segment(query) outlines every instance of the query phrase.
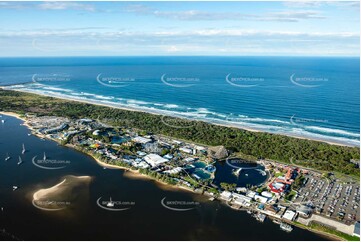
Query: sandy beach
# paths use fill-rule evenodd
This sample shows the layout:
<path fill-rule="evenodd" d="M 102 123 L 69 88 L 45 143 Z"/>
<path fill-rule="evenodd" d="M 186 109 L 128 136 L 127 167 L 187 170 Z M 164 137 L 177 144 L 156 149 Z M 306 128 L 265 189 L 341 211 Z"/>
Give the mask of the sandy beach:
<path fill-rule="evenodd" d="M 73 199 L 72 193 L 73 194 L 72 190 L 76 187 L 78 188 L 79 186 L 84 184 L 88 185 L 91 180 L 91 176 L 78 176 L 68 175 L 59 183 L 49 188 L 44 188 L 37 191 L 33 194 L 32 198 L 32 202 L 33 206 L 41 210 L 48 211 L 59 211 L 64 209 L 72 203 L 69 201 Z"/>
<path fill-rule="evenodd" d="M 58 192 L 61 188 L 61 186 L 67 182 L 67 178 L 64 178 L 61 182 L 49 188 L 47 188 L 41 189 L 34 193 L 33 196 L 33 200 L 39 200 L 52 194 Z M 68 176 L 74 179 L 81 180 L 88 180 L 92 178 L 89 176 Z"/>
<path fill-rule="evenodd" d="M 66 179 L 64 179 L 64 180 L 57 184 L 52 187 L 43 189 L 41 189 L 33 194 L 33 200 L 39 200 L 53 193 L 58 191 L 60 186 L 66 182 Z"/>
<path fill-rule="evenodd" d="M 146 108 L 133 108 L 123 105 L 119 104 L 103 103 L 99 100 L 98 103 L 94 103 L 94 101 L 85 100 L 83 99 L 61 95 L 57 95 L 51 96 L 40 92 L 32 91 L 28 91 L 20 89 L 10 89 L 15 91 L 34 94 L 49 97 L 54 97 L 65 100 L 84 103 L 94 105 L 115 108 L 128 111 L 148 113 L 161 116 L 166 116 L 184 119 L 191 121 L 193 120 L 173 114 L 171 111 L 157 110 Z M 319 139 L 312 137 L 307 137 L 298 135 L 294 135 L 283 133 L 274 133 L 263 130 L 259 130 L 242 125 L 231 123 L 222 122 L 222 123 L 209 120 L 202 120 L 202 122 L 210 123 L 211 124 L 225 127 L 234 128 L 240 129 L 252 132 L 261 132 L 282 135 L 299 139 L 309 140 L 327 143 L 333 145 L 341 146 L 358 147 L 357 145 L 353 145 L 335 141 L 327 139 Z M 7 88 L 3 86 L 0 86 L 1 89 L 7 90 Z"/>
<path fill-rule="evenodd" d="M 152 180 L 159 184 L 162 189 L 168 189 L 166 190 L 172 189 L 170 190 L 179 189 L 186 190 L 186 191 L 194 193 L 194 191 L 185 187 L 176 185 L 171 185 L 167 183 L 163 182 L 151 177 L 144 174 L 142 174 L 137 170 L 133 170 L 129 168 L 110 164 L 104 162 L 98 159 L 90 154 L 87 155 L 89 155 L 101 166 L 106 168 L 115 169 L 120 169 L 125 171 L 123 175 L 128 178 L 137 179 Z M 70 146 L 68 147 L 72 147 L 74 146 Z"/>

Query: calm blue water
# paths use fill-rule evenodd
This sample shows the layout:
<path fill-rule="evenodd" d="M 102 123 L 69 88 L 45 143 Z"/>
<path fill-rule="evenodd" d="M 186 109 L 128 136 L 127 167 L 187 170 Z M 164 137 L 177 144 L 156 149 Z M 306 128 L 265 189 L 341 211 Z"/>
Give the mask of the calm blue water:
<path fill-rule="evenodd" d="M 170 189 L 150 180 L 138 179 L 128 175 L 123 170 L 109 169 L 104 169 L 100 166 L 90 157 L 72 149 L 61 146 L 52 141 L 42 140 L 35 136 L 28 136 L 29 131 L 26 126 L 21 126 L 22 121 L 9 116 L 2 115 L 6 122 L 0 124 L 0 207 L 4 208 L 0 212 L 0 240 L 10 240 L 10 236 L 4 236 L 3 229 L 10 235 L 14 235 L 15 239 L 28 241 L 47 240 L 73 240 L 77 241 L 90 240 L 109 240 L 113 241 L 126 240 L 160 240 L 164 241 L 181 240 L 257 240 L 261 241 L 274 240 L 292 241 L 297 240 L 316 241 L 328 239 L 312 232 L 295 227 L 291 234 L 281 230 L 278 225 L 267 219 L 264 223 L 260 223 L 245 212 L 234 210 L 219 201 L 209 201 L 207 197 L 179 189 Z M 41 189 L 51 187 L 63 180 L 67 175 L 82 176 L 89 176 L 93 178 L 89 186 L 73 190 L 74 194 L 71 198 L 70 205 L 61 211 L 46 211 L 40 210 L 32 205 L 33 193 Z M 99 197 L 107 198 L 112 197 L 113 201 L 133 201 L 136 205 L 129 210 L 113 212 L 99 208 L 96 202 Z M 70 161 L 64 169 L 52 170 L 41 169 L 33 165 L 32 156 L 41 156 L 45 151 L 49 159 Z M 168 201 L 199 202 L 198 206 L 191 210 L 183 212 L 169 210 L 162 206 L 161 202 L 165 197 Z M 22 157 L 23 165 L 17 166 L 18 156 Z M 228 175 L 225 167 L 218 170 L 222 174 Z M 25 154 L 21 154 L 23 142 L 27 150 Z M 12 185 L 19 186 L 18 190 L 12 192 Z M 11 160 L 3 161 L 7 155 L 11 156 Z"/>
<path fill-rule="evenodd" d="M 121 107 L 125 107 L 166 114 L 265 131 L 359 146 L 360 89 L 359 58 L 277 57 L 93 57 L 79 58 L 0 58 L 0 85 L 21 84 L 9 87 L 48 95 L 75 98 L 81 100 L 87 100 Z"/>

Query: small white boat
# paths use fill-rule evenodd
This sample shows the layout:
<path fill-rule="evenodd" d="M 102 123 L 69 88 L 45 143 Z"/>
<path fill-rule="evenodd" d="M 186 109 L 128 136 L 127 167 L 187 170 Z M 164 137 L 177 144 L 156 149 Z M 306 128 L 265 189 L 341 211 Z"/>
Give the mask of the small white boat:
<path fill-rule="evenodd" d="M 232 174 L 238 177 L 240 174 L 242 170 L 242 168 L 237 168 L 239 169 L 233 169 Z"/>
<path fill-rule="evenodd" d="M 256 219 L 261 222 L 264 222 L 266 218 L 266 215 L 261 213 L 260 212 L 257 216 L 256 214 Z"/>
<path fill-rule="evenodd" d="M 14 192 L 16 190 L 18 189 L 18 186 L 14 186 L 12 187 Z"/>
<path fill-rule="evenodd" d="M 29 133 L 28 136 L 31 136 L 31 133 Z"/>
<path fill-rule="evenodd" d="M 106 206 L 109 207 L 114 207 L 114 203 L 111 198 L 110 196 L 110 201 L 108 202 Z"/>
<path fill-rule="evenodd" d="M 293 230 L 292 226 L 286 223 L 281 223 L 280 226 L 281 229 L 287 232 L 291 232 Z"/>
<path fill-rule="evenodd" d="M 23 155 L 26 151 L 24 143 L 22 146 L 22 153 Z"/>
<path fill-rule="evenodd" d="M 5 159 L 5 161 L 7 161 L 11 158 L 7 152 L 7 155 Z"/>
<path fill-rule="evenodd" d="M 47 158 L 45 153 L 44 151 L 43 160 L 45 161 Z"/>
<path fill-rule="evenodd" d="M 1 120 L 2 123 L 5 123 L 5 120 Z"/>
<path fill-rule="evenodd" d="M 23 163 L 23 162 L 20 156 L 19 157 L 19 162 L 16 164 L 19 165 Z"/>

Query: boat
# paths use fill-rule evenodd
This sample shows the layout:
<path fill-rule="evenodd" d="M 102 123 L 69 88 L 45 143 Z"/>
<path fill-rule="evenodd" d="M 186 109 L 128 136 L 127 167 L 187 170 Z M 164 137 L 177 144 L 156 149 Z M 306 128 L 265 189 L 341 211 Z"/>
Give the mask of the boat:
<path fill-rule="evenodd" d="M 47 158 L 45 153 L 44 151 L 43 160 L 45 161 Z"/>
<path fill-rule="evenodd" d="M 28 136 L 31 136 L 31 133 L 28 133 Z"/>
<path fill-rule="evenodd" d="M 2 123 L 5 123 L 5 120 L 1 120 Z"/>
<path fill-rule="evenodd" d="M 286 223 L 281 223 L 280 226 L 281 229 L 287 232 L 291 232 L 293 230 L 292 226 Z"/>
<path fill-rule="evenodd" d="M 20 156 L 19 157 L 19 162 L 16 164 L 19 165 L 23 163 L 23 162 Z"/>
<path fill-rule="evenodd" d="M 23 155 L 26 151 L 24 143 L 22 146 L 22 153 Z"/>
<path fill-rule="evenodd" d="M 239 175 L 242 170 L 242 168 L 237 168 L 239 169 L 233 169 L 232 174 L 238 177 Z"/>
<path fill-rule="evenodd" d="M 11 158 L 7 152 L 7 155 L 5 159 L 5 161 L 7 161 Z"/>
<path fill-rule="evenodd" d="M 16 186 L 11 187 L 13 188 L 13 191 L 17 190 L 19 188 Z"/>
<path fill-rule="evenodd" d="M 248 174 L 245 174 L 245 176 L 248 176 Z"/>
<path fill-rule="evenodd" d="M 263 222 L 264 222 L 265 218 L 266 220 L 266 215 L 261 213 L 259 213 L 255 216 L 258 221 Z"/>
<path fill-rule="evenodd" d="M 106 206 L 109 207 L 114 207 L 114 203 L 111 198 L 110 196 L 110 201 L 108 202 Z"/>

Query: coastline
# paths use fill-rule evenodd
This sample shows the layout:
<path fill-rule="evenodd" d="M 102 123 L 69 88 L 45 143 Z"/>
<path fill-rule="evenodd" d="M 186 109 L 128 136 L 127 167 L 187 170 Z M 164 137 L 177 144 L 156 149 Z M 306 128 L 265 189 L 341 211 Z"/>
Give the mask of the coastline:
<path fill-rule="evenodd" d="M 38 95 L 46 97 L 53 97 L 64 100 L 89 104 L 99 106 L 118 109 L 128 111 L 136 112 L 145 113 L 162 116 L 178 118 L 191 121 L 198 121 L 196 120 L 188 119 L 184 117 L 177 115 L 172 114 L 172 111 L 158 110 L 149 109 L 145 108 L 133 108 L 119 104 L 95 103 L 94 101 L 86 100 L 80 98 L 70 97 L 66 97 L 63 95 L 56 95 L 52 96 L 39 92 L 22 90 L 20 89 L 8 89 L 4 86 L 0 86 L 0 89 L 20 92 Z M 263 130 L 251 128 L 250 127 L 233 124 L 224 122 L 216 122 L 209 120 L 200 120 L 200 121 L 214 125 L 231 128 L 236 128 L 241 130 L 245 130 L 251 132 L 266 133 L 285 136 L 294 138 L 299 139 L 308 140 L 326 143 L 331 145 L 351 147 L 360 147 L 360 145 L 343 143 L 328 139 L 320 139 L 316 138 L 297 135 L 288 134 L 280 132 L 279 133 L 275 132 L 271 132 Z"/>
<path fill-rule="evenodd" d="M 91 154 L 80 150 L 75 146 L 70 144 L 66 144 L 65 147 L 67 147 L 71 148 L 91 157 L 92 158 L 102 167 L 112 169 L 117 169 L 126 171 L 132 173 L 133 177 L 141 178 L 145 178 L 149 180 L 153 180 L 154 181 L 165 187 L 175 189 L 179 189 L 183 190 L 197 194 L 191 189 L 181 186 L 173 185 L 163 182 L 151 177 L 144 174 L 142 174 L 137 170 L 133 170 L 129 168 L 110 164 L 104 162 L 97 158 Z M 32 127 L 27 124 L 27 120 L 19 115 L 19 114 L 12 112 L 8 112 L 0 111 L 0 114 L 11 116 L 21 120 L 25 123 L 21 124 L 25 126 L 31 131 L 33 131 Z M 51 139 L 45 136 L 41 136 L 37 134 L 33 134 L 40 138 L 46 138 L 46 139 L 54 141 L 60 144 L 57 140 Z"/>
<path fill-rule="evenodd" d="M 179 189 L 183 190 L 197 194 L 192 190 L 182 186 L 174 185 L 169 184 L 156 179 L 141 173 L 137 170 L 133 170 L 129 168 L 110 164 L 104 162 L 97 158 L 91 154 L 82 152 L 84 154 L 88 155 L 94 159 L 100 166 L 107 168 L 124 170 L 126 173 L 122 174 L 128 178 L 145 179 L 154 181 L 165 188 L 166 189 L 176 190 Z M 73 146 L 70 146 L 66 145 L 69 147 L 74 148 Z M 125 174 L 129 172 L 132 174 Z"/>
<path fill-rule="evenodd" d="M 120 169 L 131 173 L 131 175 L 128 174 L 124 175 L 129 178 L 153 180 L 161 189 L 182 190 L 195 194 L 199 194 L 192 190 L 182 186 L 176 185 L 172 185 L 158 180 L 154 178 L 141 173 L 137 170 L 133 170 L 129 168 L 110 164 L 108 164 L 95 157 L 91 154 L 80 150 L 74 145 L 66 145 L 63 147 L 68 147 L 80 152 L 85 155 L 87 155 L 94 159 L 100 166 L 107 168 L 116 169 Z M 292 225 L 296 226 L 302 229 L 305 229 L 317 234 L 324 236 L 328 238 L 337 241 L 346 240 L 336 235 L 330 234 L 323 231 L 319 231 L 293 222 Z M 33 194 L 33 201 L 37 196 L 40 191 L 42 196 L 47 194 L 42 194 L 42 192 L 49 193 L 57 191 L 58 187 L 66 181 L 66 178 L 64 180 L 50 188 L 37 190 L 39 191 Z M 33 131 L 32 127 L 26 124 L 27 120 L 19 114 L 12 112 L 6 112 L 0 111 L 0 114 L 8 115 L 21 120 L 25 122 L 20 125 L 23 125 L 27 127 L 30 131 Z M 48 140 L 54 141 L 59 144 L 61 144 L 57 140 L 51 139 L 45 136 L 44 137 L 34 134 L 35 135 L 40 138 L 45 138 Z M 87 178 L 90 176 L 82 176 L 79 178 Z M 204 193 L 200 195 L 207 197 Z"/>

